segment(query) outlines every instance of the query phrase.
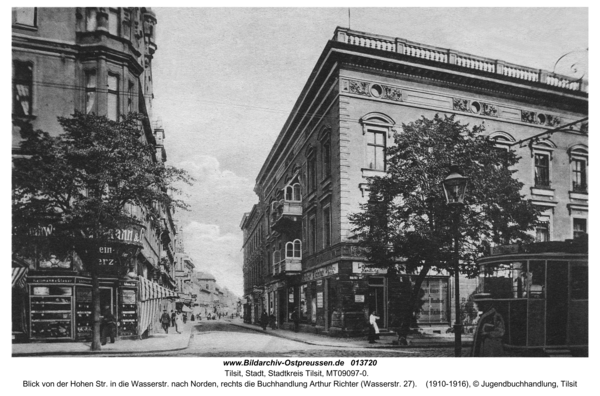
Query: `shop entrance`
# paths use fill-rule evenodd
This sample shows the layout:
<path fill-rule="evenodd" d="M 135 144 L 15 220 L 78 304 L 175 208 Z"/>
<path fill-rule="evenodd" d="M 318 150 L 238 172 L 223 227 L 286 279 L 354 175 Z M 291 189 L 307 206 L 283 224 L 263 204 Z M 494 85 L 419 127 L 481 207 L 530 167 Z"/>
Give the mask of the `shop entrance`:
<path fill-rule="evenodd" d="M 103 314 L 106 306 L 110 307 L 110 312 L 114 314 L 115 314 L 114 309 L 113 292 L 113 288 L 107 287 L 100 287 L 100 308 L 101 314 Z"/>
<path fill-rule="evenodd" d="M 278 290 L 278 325 L 281 327 L 284 322 L 287 322 L 286 316 L 287 314 L 287 306 L 286 308 L 287 302 L 286 290 L 287 289 L 283 288 Z"/>
<path fill-rule="evenodd" d="M 369 298 L 368 302 L 369 310 L 369 315 L 375 311 L 380 318 L 378 324 L 383 328 L 387 328 L 387 304 L 385 296 L 385 278 L 381 277 L 370 277 L 368 283 L 369 281 Z"/>

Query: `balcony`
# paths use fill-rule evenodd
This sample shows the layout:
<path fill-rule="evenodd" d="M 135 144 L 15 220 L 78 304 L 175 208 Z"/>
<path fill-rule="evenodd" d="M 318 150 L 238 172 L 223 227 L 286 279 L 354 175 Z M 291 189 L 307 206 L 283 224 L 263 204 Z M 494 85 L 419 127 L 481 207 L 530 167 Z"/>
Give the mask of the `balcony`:
<path fill-rule="evenodd" d="M 302 208 L 302 200 L 300 192 L 300 187 L 297 183 L 293 185 L 289 185 L 284 188 L 284 198 L 278 201 L 273 201 L 271 205 L 271 227 L 273 230 L 278 232 L 294 230 L 299 231 L 301 226 Z"/>
<path fill-rule="evenodd" d="M 277 251 L 273 252 L 273 276 L 293 275 L 301 273 L 302 267 L 302 242 L 298 239 L 286 243 L 285 254 L 282 258 L 282 251 Z"/>

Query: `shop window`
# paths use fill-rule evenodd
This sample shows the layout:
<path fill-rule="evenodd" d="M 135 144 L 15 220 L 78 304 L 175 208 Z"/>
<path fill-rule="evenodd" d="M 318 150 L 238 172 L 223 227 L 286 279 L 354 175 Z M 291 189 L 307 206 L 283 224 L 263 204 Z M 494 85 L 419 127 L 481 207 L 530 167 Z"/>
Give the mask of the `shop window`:
<path fill-rule="evenodd" d="M 14 61 L 13 64 L 12 75 L 13 81 L 13 94 L 12 111 L 13 115 L 22 117 L 32 115 L 32 101 L 33 79 L 33 65 L 29 62 Z"/>
<path fill-rule="evenodd" d="M 119 114 L 119 78 L 115 75 L 109 74 L 107 82 L 108 93 L 107 98 L 107 116 L 110 120 L 117 121 Z"/>
<path fill-rule="evenodd" d="M 95 111 L 96 96 L 97 82 L 97 78 L 95 70 L 90 70 L 85 73 L 86 83 L 86 114 L 89 114 Z"/>
<path fill-rule="evenodd" d="M 302 285 L 300 288 L 300 316 L 301 320 L 306 321 L 308 318 L 307 294 L 307 285 Z"/>
<path fill-rule="evenodd" d="M 535 187 L 548 188 L 550 187 L 550 156 L 545 153 L 535 153 L 534 156 L 535 163 L 534 180 Z"/>
<path fill-rule="evenodd" d="M 576 239 L 587 236 L 587 219 L 581 218 L 574 218 L 573 221 L 573 238 Z"/>
<path fill-rule="evenodd" d="M 33 27 L 35 27 L 37 22 L 37 8 L 33 7 L 22 8 L 16 7 L 18 8 L 13 8 L 13 22 L 18 25 Z"/>
<path fill-rule="evenodd" d="M 570 279 L 571 281 L 571 299 L 580 300 L 588 300 L 588 266 L 572 266 L 571 269 Z"/>

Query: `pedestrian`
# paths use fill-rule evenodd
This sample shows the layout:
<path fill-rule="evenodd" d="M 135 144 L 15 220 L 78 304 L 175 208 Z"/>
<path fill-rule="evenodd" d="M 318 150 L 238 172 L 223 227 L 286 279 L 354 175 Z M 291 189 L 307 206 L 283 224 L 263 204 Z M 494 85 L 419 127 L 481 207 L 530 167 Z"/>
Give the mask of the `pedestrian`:
<path fill-rule="evenodd" d="M 373 311 L 369 319 L 369 332 L 368 339 L 371 344 L 377 342 L 374 340 L 379 339 L 378 333 L 379 335 L 379 330 L 376 320 L 380 319 L 377 315 L 376 311 Z"/>
<path fill-rule="evenodd" d="M 168 334 L 168 329 L 171 322 L 171 318 L 166 309 L 164 309 L 163 313 L 160 320 L 163 328 L 166 334 Z"/>
<path fill-rule="evenodd" d="M 101 344 L 104 345 L 107 343 L 107 339 L 110 338 L 110 343 L 115 343 L 116 329 L 116 320 L 110 309 L 107 305 L 104 309 L 104 312 L 101 323 Z"/>
<path fill-rule="evenodd" d="M 184 311 L 182 315 L 183 317 L 183 322 L 184 324 L 187 323 L 187 313 L 185 312 Z"/>
<path fill-rule="evenodd" d="M 175 327 L 176 323 L 175 324 L 176 320 L 176 314 L 172 309 L 171 312 L 171 326 L 174 327 Z"/>
<path fill-rule="evenodd" d="M 269 317 L 266 312 L 264 310 L 261 316 L 260 323 L 263 330 L 266 330 L 267 326 L 269 322 Z"/>
<path fill-rule="evenodd" d="M 178 334 L 181 334 L 183 330 L 184 325 L 183 322 L 183 316 L 180 310 L 176 314 L 175 325 L 176 323 L 176 330 Z"/>
<path fill-rule="evenodd" d="M 193 313 L 191 315 L 191 320 L 192 322 L 195 321 L 195 317 Z"/>
<path fill-rule="evenodd" d="M 269 322 L 270 326 L 273 330 L 276 329 L 276 318 L 272 310 L 271 313 L 269 317 Z"/>
<path fill-rule="evenodd" d="M 299 331 L 299 316 L 297 308 L 294 308 L 294 309 L 291 315 L 291 318 L 294 324 L 294 331 L 297 332 Z"/>

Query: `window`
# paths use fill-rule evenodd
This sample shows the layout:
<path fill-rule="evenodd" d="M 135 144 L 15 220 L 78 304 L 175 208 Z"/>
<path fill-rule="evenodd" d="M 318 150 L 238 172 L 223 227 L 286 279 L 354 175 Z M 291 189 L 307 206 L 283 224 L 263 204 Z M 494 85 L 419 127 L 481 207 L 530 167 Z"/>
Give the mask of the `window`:
<path fill-rule="evenodd" d="M 13 63 L 13 94 L 12 113 L 16 116 L 28 116 L 32 115 L 32 99 L 33 77 L 33 67 L 31 63 L 27 62 L 21 62 L 17 61 Z"/>
<path fill-rule="evenodd" d="M 96 94 L 97 80 L 96 73 L 94 70 L 85 72 L 86 78 L 86 115 L 95 111 Z"/>
<path fill-rule="evenodd" d="M 573 238 L 576 239 L 583 237 L 587 234 L 587 219 L 581 218 L 574 218 L 573 221 Z"/>
<path fill-rule="evenodd" d="M 573 189 L 574 192 L 587 192 L 587 161 L 583 159 L 574 159 L 572 167 L 573 173 L 572 177 Z"/>
<path fill-rule="evenodd" d="M 110 10 L 109 14 L 108 15 L 108 23 L 109 33 L 112 35 L 117 36 L 119 32 L 119 18 L 118 11 L 116 10 Z"/>
<path fill-rule="evenodd" d="M 108 90 L 107 107 L 107 117 L 112 120 L 117 121 L 119 114 L 119 93 L 118 95 L 119 84 L 118 77 L 114 75 L 108 74 L 108 82 L 107 86 Z"/>
<path fill-rule="evenodd" d="M 134 111 L 134 107 L 133 109 L 134 103 L 134 83 L 131 81 L 129 81 L 128 90 L 127 108 L 127 112 L 130 113 Z"/>
<path fill-rule="evenodd" d="M 368 168 L 376 170 L 385 170 L 385 156 L 386 138 L 386 134 L 384 131 L 372 130 L 368 130 L 366 136 L 367 134 L 367 164 Z"/>
<path fill-rule="evenodd" d="M 536 187 L 550 187 L 550 175 L 549 171 L 550 158 L 548 154 L 542 153 L 535 153 L 535 166 L 534 181 Z"/>
<path fill-rule="evenodd" d="M 316 217 L 312 215 L 309 219 L 309 252 L 312 253 L 316 252 L 317 248 L 317 226 Z"/>
<path fill-rule="evenodd" d="M 32 27 L 36 26 L 37 8 L 30 7 L 28 8 L 13 8 L 13 15 L 14 23 L 17 24 L 27 26 L 32 26 Z"/>
<path fill-rule="evenodd" d="M 547 242 L 550 240 L 549 223 L 547 222 L 541 222 L 536 225 L 535 232 L 536 232 L 535 239 L 536 242 Z"/>
<path fill-rule="evenodd" d="M 571 267 L 571 299 L 578 299 L 588 300 L 588 281 L 589 283 L 588 269 L 587 265 L 585 266 L 573 265 Z"/>
<path fill-rule="evenodd" d="M 331 174 L 331 145 L 329 141 L 328 141 L 323 144 L 322 152 L 323 170 L 323 179 L 324 179 L 328 178 Z"/>
<path fill-rule="evenodd" d="M 313 152 L 309 156 L 307 162 L 307 171 L 308 187 L 308 191 L 311 192 L 316 190 L 317 183 L 316 164 L 316 157 Z"/>
<path fill-rule="evenodd" d="M 86 21 L 86 31 L 95 31 L 97 27 L 97 17 L 96 10 L 92 8 L 88 8 L 87 10 Z"/>
<path fill-rule="evenodd" d="M 327 247 L 331 245 L 331 211 L 330 206 L 327 206 L 323 208 L 323 243 L 324 247 Z"/>

